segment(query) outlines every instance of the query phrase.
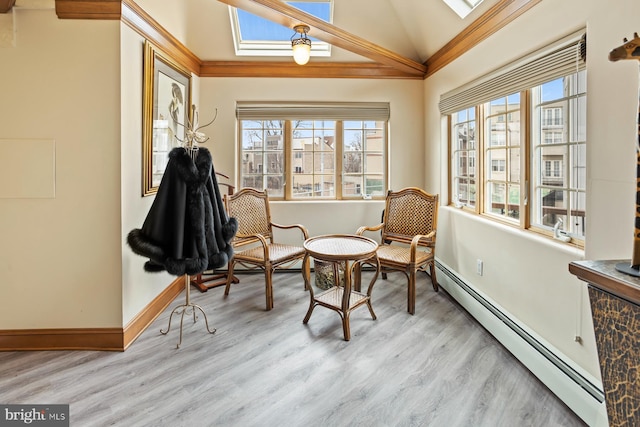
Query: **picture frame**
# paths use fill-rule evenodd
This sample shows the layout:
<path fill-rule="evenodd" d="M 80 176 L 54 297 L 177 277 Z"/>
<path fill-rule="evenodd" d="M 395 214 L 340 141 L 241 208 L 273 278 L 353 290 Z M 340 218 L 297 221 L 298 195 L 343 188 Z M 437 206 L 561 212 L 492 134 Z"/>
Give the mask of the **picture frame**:
<path fill-rule="evenodd" d="M 185 127 L 190 119 L 191 91 L 191 72 L 149 42 L 145 41 L 144 49 L 143 68 L 144 72 L 143 93 L 143 181 L 142 196 L 148 196 L 156 193 L 168 162 L 168 154 L 174 147 L 179 146 L 185 135 Z"/>

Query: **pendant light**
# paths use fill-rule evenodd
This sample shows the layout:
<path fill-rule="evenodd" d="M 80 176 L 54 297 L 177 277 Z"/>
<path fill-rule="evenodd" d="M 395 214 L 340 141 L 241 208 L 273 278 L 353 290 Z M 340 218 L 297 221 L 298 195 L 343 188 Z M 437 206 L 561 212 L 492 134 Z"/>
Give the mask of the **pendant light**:
<path fill-rule="evenodd" d="M 307 38 L 307 34 L 309 31 L 309 26 L 303 25 L 297 25 L 293 28 L 296 32 L 291 38 L 292 48 L 294 61 L 299 65 L 304 65 L 308 62 L 310 58 L 311 44 L 311 40 Z M 300 38 L 295 38 L 296 34 L 300 34 Z"/>

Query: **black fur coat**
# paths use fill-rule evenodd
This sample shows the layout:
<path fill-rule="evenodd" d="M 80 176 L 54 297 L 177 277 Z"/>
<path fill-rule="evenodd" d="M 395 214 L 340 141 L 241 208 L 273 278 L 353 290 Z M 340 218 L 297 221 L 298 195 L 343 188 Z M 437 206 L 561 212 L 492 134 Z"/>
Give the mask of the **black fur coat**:
<path fill-rule="evenodd" d="M 180 147 L 172 150 L 169 154 L 169 160 L 154 201 L 141 229 L 134 229 L 127 235 L 127 241 L 134 253 L 149 258 L 143 267 L 147 272 L 165 271 L 178 276 L 186 274 L 193 275 L 209 270 L 225 266 L 234 252 L 230 244 L 237 230 L 237 219 L 227 217 L 219 190 L 210 152 L 205 148 L 199 148 L 195 163 L 184 148 Z"/>

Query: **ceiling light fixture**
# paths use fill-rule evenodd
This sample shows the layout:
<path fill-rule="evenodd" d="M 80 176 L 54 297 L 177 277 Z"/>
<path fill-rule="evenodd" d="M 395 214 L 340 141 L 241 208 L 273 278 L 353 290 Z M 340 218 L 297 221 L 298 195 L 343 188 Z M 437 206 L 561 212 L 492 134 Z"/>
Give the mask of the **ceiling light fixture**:
<path fill-rule="evenodd" d="M 305 25 L 297 25 L 293 28 L 296 33 L 291 38 L 293 54 L 294 61 L 299 65 L 304 65 L 308 62 L 310 58 L 311 44 L 311 40 L 307 38 L 307 34 L 310 30 L 309 26 Z M 294 38 L 296 34 L 300 34 L 300 38 Z"/>

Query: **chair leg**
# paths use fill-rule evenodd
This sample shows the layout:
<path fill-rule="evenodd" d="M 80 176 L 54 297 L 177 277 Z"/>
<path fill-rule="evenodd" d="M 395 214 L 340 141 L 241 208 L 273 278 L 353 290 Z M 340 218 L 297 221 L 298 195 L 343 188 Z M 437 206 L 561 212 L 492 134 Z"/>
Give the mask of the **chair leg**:
<path fill-rule="evenodd" d="M 434 291 L 438 292 L 439 288 L 439 285 L 437 281 L 436 274 L 435 262 L 433 260 L 430 264 L 430 276 L 432 284 Z"/>
<path fill-rule="evenodd" d="M 416 286 L 415 281 L 416 283 L 416 271 L 414 270 L 408 274 L 408 312 L 413 315 L 415 312 Z"/>
<path fill-rule="evenodd" d="M 349 314 L 347 311 L 342 317 L 343 328 L 344 338 L 345 342 L 350 340 L 350 329 L 349 318 Z"/>
<path fill-rule="evenodd" d="M 272 280 L 273 270 L 272 268 L 265 268 L 265 282 L 266 304 L 266 312 L 272 309 L 274 305 L 273 298 Z"/>
<path fill-rule="evenodd" d="M 233 259 L 228 262 L 228 266 L 227 279 L 224 294 L 226 296 L 228 296 L 230 289 L 231 284 L 234 280 L 234 275 L 233 275 L 235 263 L 235 259 L 234 261 Z"/>

